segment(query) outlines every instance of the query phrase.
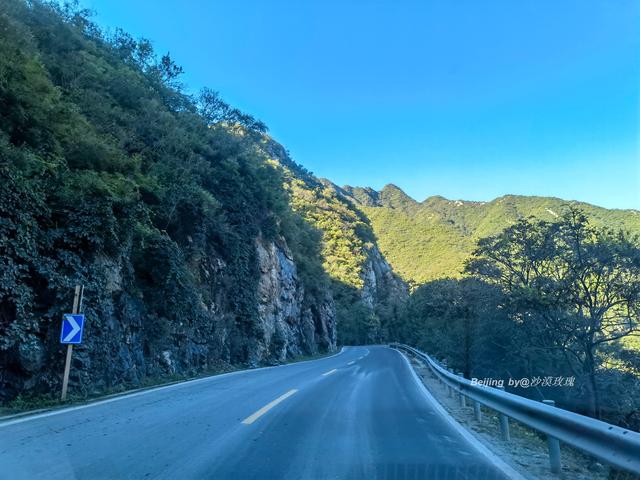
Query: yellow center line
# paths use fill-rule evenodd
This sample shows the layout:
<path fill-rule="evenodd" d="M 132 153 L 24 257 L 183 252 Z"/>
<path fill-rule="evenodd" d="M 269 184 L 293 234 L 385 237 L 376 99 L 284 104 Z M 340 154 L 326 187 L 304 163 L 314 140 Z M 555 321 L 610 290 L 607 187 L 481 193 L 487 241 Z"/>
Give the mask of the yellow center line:
<path fill-rule="evenodd" d="M 331 370 L 322 374 L 322 376 L 326 376 L 334 373 L 338 370 L 336 369 L 332 369 L 334 370 Z"/>
<path fill-rule="evenodd" d="M 271 409 L 286 399 L 294 394 L 299 390 L 295 389 L 292 389 L 266 405 L 245 419 L 241 423 L 248 425 L 254 422 L 260 417 L 266 413 Z"/>

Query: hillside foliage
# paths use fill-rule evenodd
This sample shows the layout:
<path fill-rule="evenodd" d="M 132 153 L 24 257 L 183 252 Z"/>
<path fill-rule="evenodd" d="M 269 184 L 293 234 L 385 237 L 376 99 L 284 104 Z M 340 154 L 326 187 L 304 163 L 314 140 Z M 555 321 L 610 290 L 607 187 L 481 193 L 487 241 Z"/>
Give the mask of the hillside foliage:
<path fill-rule="evenodd" d="M 369 221 L 353 203 L 338 192 L 330 182 L 318 180 L 303 169 L 290 161 L 285 153 L 276 148 L 271 151 L 276 160 L 274 163 L 283 175 L 285 188 L 289 195 L 291 208 L 321 234 L 319 257 L 322 261 L 322 269 L 317 267 L 316 271 L 326 273 L 330 282 L 324 286 L 333 292 L 339 324 L 338 337 L 340 344 L 363 344 L 384 341 L 388 338 L 386 325 L 398 320 L 400 305 L 404 302 L 406 295 L 403 282 L 391 272 L 388 284 L 375 285 L 374 301 L 368 304 L 363 297 L 363 290 L 371 286 L 366 284 L 365 280 L 376 262 L 380 264 L 384 261 L 382 257 L 376 259 L 375 252 L 377 247 Z"/>
<path fill-rule="evenodd" d="M 452 201 L 441 197 L 431 197 L 422 202 L 416 202 L 395 186 L 389 185 L 379 192 L 369 189 L 346 187 L 341 190 L 356 202 L 370 221 L 380 249 L 399 275 L 413 285 L 419 285 L 427 281 L 450 277 L 459 278 L 463 277 L 465 260 L 469 259 L 479 239 L 495 235 L 520 220 L 532 217 L 547 221 L 556 220 L 572 207 L 581 209 L 594 226 L 602 226 L 640 233 L 640 212 L 633 210 L 610 210 L 583 203 L 548 197 L 532 197 L 509 195 L 487 202 Z"/>
<path fill-rule="evenodd" d="M 570 377 L 576 379 L 570 388 L 558 385 L 540 385 L 531 389 L 520 389 L 518 393 L 538 399 L 553 398 L 564 407 L 637 430 L 640 425 L 639 383 L 640 357 L 634 344 L 640 336 L 640 239 L 623 231 L 593 226 L 581 210 L 569 209 L 562 217 L 552 222 L 523 219 L 494 236 L 480 239 L 471 259 L 466 264 L 466 278 L 433 280 L 415 289 L 393 334 L 403 341 L 416 344 L 446 361 L 449 365 L 469 378 L 519 378 Z"/>
<path fill-rule="evenodd" d="M 174 369 L 164 357 L 178 350 L 188 371 L 196 371 L 219 358 L 232 363 L 246 363 L 259 348 L 256 341 L 271 335 L 259 317 L 258 283 L 261 275 L 256 246 L 259 241 L 275 243 L 294 261 L 296 278 L 302 282 L 303 309 L 328 320 L 336 315 L 342 342 L 365 342 L 380 338 L 380 326 L 397 310 L 386 300 L 363 303 L 366 267 L 376 242 L 367 219 L 352 203 L 291 160 L 285 150 L 268 136 L 265 124 L 226 103 L 214 89 L 206 88 L 197 94 L 187 94 L 181 82 L 182 69 L 167 54 L 157 54 L 148 40 L 135 38 L 121 30 L 103 32 L 78 5 L 41 1 L 8 0 L 0 3 L 0 318 L 0 385 L 15 385 L 59 361 L 63 351 L 56 340 L 61 313 L 69 309 L 74 284 L 85 285 L 84 311 L 90 319 L 90 346 L 79 348 L 75 358 L 88 367 L 115 355 L 128 369 L 121 376 L 144 377 L 133 370 L 150 359 Z M 52 371 L 43 381 L 36 389 L 47 390 L 60 380 Z M 125 339 L 118 346 L 110 343 L 121 336 Z M 326 328 L 317 320 L 314 329 Z"/>
<path fill-rule="evenodd" d="M 180 81 L 182 70 L 168 55 L 157 55 L 148 40 L 134 38 L 120 30 L 105 34 L 90 19 L 89 13 L 73 6 L 37 1 L 8 0 L 0 3 L 0 314 L 0 362 L 8 374 L 0 382 L 9 382 L 41 367 L 48 354 L 58 359 L 63 352 L 55 340 L 61 313 L 68 309 L 74 284 L 85 285 L 85 313 L 91 318 L 92 342 L 131 329 L 144 345 L 142 355 L 155 358 L 172 345 L 191 345 L 186 361 L 195 368 L 208 362 L 209 351 L 230 362 L 247 362 L 256 338 L 264 333 L 258 317 L 256 241 L 275 242 L 291 253 L 304 288 L 304 303 L 315 312 L 332 299 L 332 290 L 362 288 L 362 266 L 372 237 L 358 211 L 330 193 L 309 173 L 291 161 L 285 151 L 266 135 L 266 125 L 225 103 L 215 90 L 205 89 L 197 95 L 186 94 Z M 92 352 L 95 356 L 133 355 L 137 352 Z M 338 294 L 342 301 L 359 301 L 358 295 L 347 298 Z M 56 384 L 56 374 L 45 381 Z"/>

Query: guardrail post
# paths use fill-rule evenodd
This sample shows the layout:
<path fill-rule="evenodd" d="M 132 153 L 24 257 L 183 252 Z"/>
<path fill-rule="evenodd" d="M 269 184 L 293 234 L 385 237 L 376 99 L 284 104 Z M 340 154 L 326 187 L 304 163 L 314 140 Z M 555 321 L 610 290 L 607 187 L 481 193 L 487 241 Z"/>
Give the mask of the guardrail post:
<path fill-rule="evenodd" d="M 547 440 L 549 452 L 550 467 L 551 473 L 561 473 L 561 462 L 560 443 L 558 439 L 547 434 Z M 543 400 L 543 403 L 551 406 L 555 406 L 555 401 L 551 400 Z"/>
<path fill-rule="evenodd" d="M 459 394 L 460 407 L 466 407 L 466 398 L 460 389 Z M 462 377 L 463 375 L 463 373 L 462 372 L 458 372 L 458 375 Z"/>
<path fill-rule="evenodd" d="M 502 439 L 506 441 L 510 441 L 509 419 L 509 417 L 501 413 L 500 414 L 500 427 L 502 438 Z"/>
<path fill-rule="evenodd" d="M 474 410 L 475 420 L 479 422 L 483 421 L 482 420 L 482 415 L 481 406 L 480 402 L 476 401 L 474 401 Z"/>
<path fill-rule="evenodd" d="M 454 390 L 452 386 L 450 385 L 448 385 L 448 396 L 449 398 L 453 398 L 454 394 Z M 446 369 L 451 373 L 453 373 L 453 370 L 450 368 Z"/>
<path fill-rule="evenodd" d="M 501 434 L 503 441 L 510 441 L 509 418 L 507 415 L 500 413 L 499 416 Z M 504 391 L 504 387 L 497 387 L 499 390 Z"/>

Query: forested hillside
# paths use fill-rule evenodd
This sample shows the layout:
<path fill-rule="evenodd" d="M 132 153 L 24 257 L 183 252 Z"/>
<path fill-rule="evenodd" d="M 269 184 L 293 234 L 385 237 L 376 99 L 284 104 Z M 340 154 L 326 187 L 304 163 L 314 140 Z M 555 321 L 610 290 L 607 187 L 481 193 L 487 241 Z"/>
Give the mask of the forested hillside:
<path fill-rule="evenodd" d="M 392 313 L 387 288 L 404 289 L 377 251 L 367 220 L 347 201 L 327 191 L 321 183 L 290 160 L 283 149 L 266 135 L 266 125 L 224 103 L 215 91 L 205 90 L 196 96 L 185 94 L 180 83 L 181 70 L 168 55 L 156 56 L 149 41 L 134 38 L 122 31 L 102 33 L 83 10 L 46 3 L 9 0 L 0 3 L 0 393 L 0 400 L 9 400 L 19 394 L 58 392 L 64 351 L 58 342 L 61 314 L 70 310 L 74 284 L 85 285 L 83 310 L 88 320 L 83 344 L 75 348 L 70 391 L 78 396 L 169 374 L 192 374 L 230 364 L 272 363 L 300 355 L 335 350 L 339 330 L 343 341 L 374 340 L 380 328 L 356 328 L 361 319 L 377 327 Z"/>
<path fill-rule="evenodd" d="M 478 240 L 498 233 L 520 219 L 531 217 L 549 221 L 557 220 L 570 206 L 577 207 L 585 213 L 593 225 L 624 229 L 633 232 L 640 233 L 640 212 L 633 210 L 611 210 L 579 202 L 562 200 L 558 198 L 508 195 L 488 202 L 476 202 L 446 199 L 438 196 L 428 198 L 422 202 L 415 201 L 394 185 L 388 185 L 379 192 L 367 188 L 345 187 L 340 190 L 348 197 L 353 199 L 369 219 L 382 252 L 399 275 L 406 281 L 416 285 L 435 279 L 450 277 L 460 278 L 463 274 L 464 263 L 470 256 Z"/>
<path fill-rule="evenodd" d="M 361 344 L 384 341 L 388 338 L 388 324 L 399 320 L 399 310 L 408 296 L 408 287 L 395 273 L 380 252 L 368 220 L 353 203 L 338 192 L 330 182 L 316 178 L 302 167 L 291 161 L 283 147 L 264 136 L 260 146 L 268 161 L 282 176 L 282 185 L 286 192 L 290 208 L 312 228 L 289 242 L 301 246 L 309 253 L 301 258 L 301 272 L 318 291 L 330 290 L 335 301 L 339 322 L 338 343 Z M 283 231 L 297 230 L 284 223 L 280 225 Z M 326 276 L 329 280 L 328 284 L 317 280 Z M 306 259 L 314 260 L 311 265 Z M 320 252 L 314 251 L 319 246 Z M 319 257 L 322 263 L 317 263 Z"/>

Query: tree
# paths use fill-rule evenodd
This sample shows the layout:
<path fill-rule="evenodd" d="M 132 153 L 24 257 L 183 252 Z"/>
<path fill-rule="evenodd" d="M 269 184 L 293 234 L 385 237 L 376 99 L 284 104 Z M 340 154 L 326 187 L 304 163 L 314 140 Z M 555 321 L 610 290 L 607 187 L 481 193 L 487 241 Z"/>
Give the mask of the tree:
<path fill-rule="evenodd" d="M 603 361 L 603 346 L 627 336 L 638 334 L 638 316 L 640 312 L 640 250 L 637 239 L 622 231 L 592 227 L 582 211 L 572 208 L 565 213 L 560 221 L 552 223 L 524 219 L 495 236 L 480 240 L 473 258 L 466 264 L 466 270 L 502 287 L 507 295 L 509 309 L 514 320 L 525 329 L 534 347 L 542 351 L 559 351 L 573 372 L 583 380 L 588 399 L 588 414 L 600 417 L 600 392 L 597 380 L 598 370 Z"/>
<path fill-rule="evenodd" d="M 408 300 L 402 316 L 402 322 L 393 325 L 392 338 L 417 346 L 439 358 L 446 359 L 448 365 L 463 373 L 467 379 L 475 376 L 498 375 L 504 374 L 509 363 L 510 345 L 514 338 L 513 325 L 499 307 L 502 301 L 502 293 L 498 287 L 475 278 L 445 279 L 429 282 L 417 288 Z"/>
<path fill-rule="evenodd" d="M 222 123 L 231 126 L 238 126 L 246 130 L 251 133 L 263 134 L 267 132 L 268 128 L 264 123 L 254 118 L 250 115 L 243 113 L 239 110 L 230 106 L 220 96 L 218 92 L 208 88 L 204 88 L 201 92 L 198 98 L 198 109 L 203 118 L 211 125 Z"/>

